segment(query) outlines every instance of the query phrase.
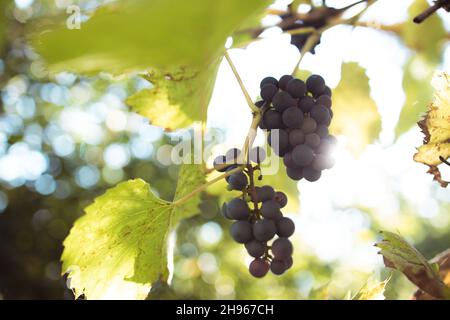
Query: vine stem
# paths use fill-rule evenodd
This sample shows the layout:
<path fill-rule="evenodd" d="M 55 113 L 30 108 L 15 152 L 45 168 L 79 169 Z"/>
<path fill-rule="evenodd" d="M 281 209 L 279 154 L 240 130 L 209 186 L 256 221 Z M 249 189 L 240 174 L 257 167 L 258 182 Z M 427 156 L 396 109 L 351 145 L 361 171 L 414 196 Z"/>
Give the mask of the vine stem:
<path fill-rule="evenodd" d="M 210 186 L 235 173 L 243 170 L 245 166 L 241 164 L 241 166 L 226 172 L 200 186 L 192 191 L 181 198 L 177 200 L 172 203 L 173 206 L 179 206 L 185 203 L 199 193 L 203 191 L 209 187 Z"/>
<path fill-rule="evenodd" d="M 250 109 L 254 112 L 258 112 L 259 110 L 254 104 L 248 92 L 245 87 L 241 78 L 234 64 L 229 55 L 227 49 L 224 54 L 226 59 L 232 70 L 235 77 L 238 82 L 247 102 L 248 105 Z"/>

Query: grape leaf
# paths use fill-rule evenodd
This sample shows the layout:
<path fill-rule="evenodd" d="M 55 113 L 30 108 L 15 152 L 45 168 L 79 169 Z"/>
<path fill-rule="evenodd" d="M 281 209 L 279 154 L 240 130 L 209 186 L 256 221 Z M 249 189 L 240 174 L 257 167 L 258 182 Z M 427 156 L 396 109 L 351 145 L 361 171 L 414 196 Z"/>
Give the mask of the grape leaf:
<path fill-rule="evenodd" d="M 450 249 L 447 250 L 439 254 L 428 262 L 431 264 L 434 265 L 438 268 L 439 278 L 448 286 L 450 286 Z M 419 288 L 414 294 L 413 297 L 414 300 L 434 300 L 436 299 Z"/>
<path fill-rule="evenodd" d="M 31 38 L 34 47 L 47 61 L 52 72 L 65 70 L 90 74 L 103 71 L 119 74 L 135 71 L 151 70 L 147 79 L 153 83 L 153 89 L 147 89 L 129 98 L 128 103 L 134 110 L 147 117 L 155 124 L 171 129 L 189 126 L 193 121 L 206 121 L 206 110 L 211 96 L 220 58 L 223 52 L 225 42 L 230 35 L 250 18 L 257 14 L 269 4 L 270 0 L 219 0 L 215 1 L 201 0 L 180 1 L 176 0 L 130 0 L 117 2 L 101 7 L 82 25 L 80 30 L 69 30 L 62 22 L 49 25 L 33 27 L 38 30 Z"/>
<path fill-rule="evenodd" d="M 416 249 L 400 236 L 390 232 L 382 231 L 383 240 L 376 244 L 377 247 L 381 249 L 380 254 L 383 255 L 384 262 L 387 267 L 396 269 L 403 273 L 410 281 L 432 296 L 439 299 L 450 299 L 450 290 L 440 278 L 436 270 L 429 264 L 424 256 Z"/>
<path fill-rule="evenodd" d="M 389 279 L 379 282 L 381 281 L 376 281 L 373 279 L 369 279 L 365 285 L 352 297 L 352 300 L 379 300 L 384 298 L 384 293 L 387 283 L 388 285 Z"/>
<path fill-rule="evenodd" d="M 337 88 L 333 90 L 333 108 L 334 116 L 330 128 L 330 133 L 338 135 L 342 134 L 348 137 L 349 149 L 356 155 L 360 154 L 366 145 L 372 143 L 379 135 L 381 128 L 381 120 L 375 103 L 370 96 L 369 80 L 364 69 L 360 67 L 357 63 L 345 63 L 342 67 L 342 73 L 341 80 Z"/>
<path fill-rule="evenodd" d="M 422 54 L 431 62 L 437 63 L 440 61 L 447 34 L 444 27 L 443 22 L 437 14 L 432 15 L 420 24 L 412 23 L 413 18 L 424 11 L 429 8 L 429 4 L 427 0 L 415 0 L 408 9 L 408 20 L 403 25 L 401 29 L 402 31 L 402 37 L 406 45 L 415 51 Z"/>
<path fill-rule="evenodd" d="M 167 281 L 169 274 L 167 263 L 167 238 L 169 233 L 181 219 L 197 213 L 196 207 L 200 200 L 198 195 L 183 204 L 161 200 L 152 193 L 148 184 L 139 178 L 121 183 L 96 199 L 94 203 L 85 209 L 86 214 L 75 223 L 69 235 L 64 242 L 63 263 L 63 272 L 68 274 L 70 286 L 74 291 L 76 297 L 83 295 L 88 299 L 145 299 L 152 284 L 157 281 Z M 203 167 L 199 165 L 186 165 L 181 167 L 176 191 L 175 200 L 179 199 L 190 190 L 204 182 Z"/>
<path fill-rule="evenodd" d="M 446 73 L 439 73 L 433 80 L 432 84 L 436 91 L 433 102 L 428 106 L 428 110 L 424 119 L 418 123 L 425 136 L 423 145 L 418 150 L 414 157 L 415 161 L 428 165 L 430 168 L 429 172 L 434 175 L 435 179 L 440 183 L 442 187 L 446 187 L 449 183 L 442 180 L 439 170 L 437 166 L 442 163 L 441 159 L 448 159 L 450 156 L 450 75 Z"/>
<path fill-rule="evenodd" d="M 430 83 L 436 68 L 435 64 L 430 62 L 422 55 L 418 54 L 418 55 L 411 57 L 404 67 L 403 87 L 406 97 L 404 105 L 401 111 L 398 123 L 396 127 L 396 138 L 410 129 L 416 124 L 422 113 L 424 113 L 426 104 L 430 101 L 433 95 L 433 89 Z"/>

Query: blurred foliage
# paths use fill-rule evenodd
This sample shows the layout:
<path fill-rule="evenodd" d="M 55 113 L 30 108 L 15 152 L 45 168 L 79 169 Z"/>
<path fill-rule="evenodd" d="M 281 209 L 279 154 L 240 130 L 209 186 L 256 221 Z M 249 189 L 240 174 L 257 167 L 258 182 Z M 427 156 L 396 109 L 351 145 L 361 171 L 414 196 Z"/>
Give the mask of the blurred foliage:
<path fill-rule="evenodd" d="M 148 182 L 155 198 L 170 202 L 176 195 L 179 166 L 162 166 L 156 152 L 159 146 L 170 143 L 180 132 L 166 133 L 155 125 L 170 129 L 187 126 L 194 121 L 204 121 L 223 45 L 234 30 L 256 25 L 257 18 L 269 1 L 218 1 L 192 0 L 116 1 L 105 6 L 102 1 L 79 0 L 85 22 L 81 30 L 67 30 L 62 25 L 66 7 L 58 1 L 34 0 L 27 8 L 19 8 L 13 1 L 1 1 L 0 8 L 0 41 L 5 43 L 0 59 L 0 299 L 74 299 L 74 294 L 67 287 L 67 278 L 61 278 L 62 243 L 85 207 L 91 208 L 93 199 L 124 180 L 140 179 Z M 201 196 L 201 202 L 175 215 L 185 217 L 175 230 L 166 228 L 169 249 L 175 252 L 168 257 L 168 271 L 174 271 L 171 288 L 162 281 L 153 286 L 149 298 L 226 299 L 342 299 L 350 292 L 359 292 L 356 297 L 370 297 L 381 289 L 382 280 L 389 278 L 384 294 L 387 299 L 409 298 L 416 288 L 396 270 L 391 277 L 387 270 L 360 271 L 358 266 L 344 266 L 339 259 L 325 259 L 308 243 L 309 234 L 295 236 L 294 268 L 282 277 L 268 277 L 257 281 L 248 274 L 245 249 L 232 241 L 227 231 L 230 225 L 219 214 L 222 199 L 232 196 L 220 182 Z M 431 98 L 428 79 L 432 71 L 442 60 L 442 24 L 437 15 L 422 29 L 405 21 L 401 34 L 413 57 L 405 67 L 404 88 L 407 99 L 399 124 L 401 134 L 412 127 Z M 352 149 L 357 153 L 377 139 L 380 128 L 380 118 L 370 94 L 369 80 L 363 68 L 354 63 L 343 65 L 342 80 L 335 92 L 335 130 L 347 136 Z M 396 215 L 387 217 L 372 207 L 361 208 L 351 221 L 368 220 L 358 235 L 362 243 L 373 243 L 376 230 L 400 226 L 427 258 L 443 251 L 449 244 L 448 221 L 424 218 L 404 194 L 392 192 L 399 204 Z M 282 175 L 262 180 L 290 194 L 288 212 L 298 212 L 298 186 Z M 349 219 L 353 204 L 343 205 L 333 204 L 337 219 Z M 437 217 L 442 217 L 449 211 L 448 198 L 436 196 Z M 105 72 L 120 73 L 131 70 L 147 72 L 144 80 L 136 75 L 114 76 Z M 330 243 L 339 240 L 322 233 L 321 238 Z M 126 266 L 124 276 L 134 276 L 133 268 Z M 366 281 L 369 276 L 379 279 L 379 286 Z M 147 119 L 129 111 L 125 102 L 126 102 Z M 91 76 L 65 72 L 53 72 L 74 70 Z M 35 47 L 29 46 L 30 31 Z M 154 261 L 147 257 L 144 264 L 150 264 Z"/>

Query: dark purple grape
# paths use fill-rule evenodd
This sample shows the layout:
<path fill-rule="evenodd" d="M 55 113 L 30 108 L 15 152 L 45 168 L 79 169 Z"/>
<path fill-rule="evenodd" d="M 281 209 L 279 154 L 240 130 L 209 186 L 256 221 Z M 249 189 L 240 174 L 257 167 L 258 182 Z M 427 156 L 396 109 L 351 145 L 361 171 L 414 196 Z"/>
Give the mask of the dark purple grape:
<path fill-rule="evenodd" d="M 255 106 L 259 108 L 260 108 L 264 106 L 265 102 L 264 100 L 260 100 L 260 101 L 255 102 Z"/>
<path fill-rule="evenodd" d="M 320 105 L 322 105 L 328 108 L 331 108 L 332 104 L 332 102 L 331 98 L 327 95 L 321 95 L 316 99 L 316 103 Z"/>
<path fill-rule="evenodd" d="M 229 219 L 231 218 L 228 215 L 227 208 L 227 204 L 225 203 L 223 203 L 221 210 L 222 215 L 226 218 Z"/>
<path fill-rule="evenodd" d="M 265 185 L 266 186 L 259 187 L 255 187 L 255 191 L 258 199 L 258 202 L 262 202 L 266 201 L 271 200 L 273 199 L 275 195 L 275 191 L 274 190 L 271 186 Z"/>
<path fill-rule="evenodd" d="M 286 264 L 284 261 L 275 259 L 271 261 L 270 268 L 271 272 L 276 275 L 282 275 L 286 270 Z"/>
<path fill-rule="evenodd" d="M 250 241 L 253 238 L 252 233 L 252 226 L 250 222 L 246 221 L 236 221 L 231 225 L 230 232 L 233 239 L 237 242 L 243 244 Z"/>
<path fill-rule="evenodd" d="M 303 124 L 301 129 L 302 131 L 305 135 L 311 133 L 315 132 L 315 131 L 317 127 L 317 122 L 313 119 L 308 117 L 304 119 Z"/>
<path fill-rule="evenodd" d="M 255 163 L 259 163 L 263 162 L 266 158 L 266 153 L 262 147 L 254 147 L 249 153 L 249 157 L 251 161 Z"/>
<path fill-rule="evenodd" d="M 283 157 L 283 161 L 284 165 L 288 168 L 294 168 L 298 166 L 293 162 L 292 158 L 292 154 L 291 152 L 287 152 Z"/>
<path fill-rule="evenodd" d="M 300 180 L 303 178 L 303 170 L 301 167 L 291 168 L 289 166 L 286 170 L 286 172 L 289 178 L 290 178 L 293 180 L 299 181 Z"/>
<path fill-rule="evenodd" d="M 269 200 L 263 202 L 260 210 L 263 217 L 269 219 L 273 220 L 277 220 L 282 218 L 282 215 L 280 209 L 280 205 L 274 200 Z"/>
<path fill-rule="evenodd" d="M 277 149 L 281 150 L 285 150 L 289 145 L 289 134 L 284 130 L 271 130 L 271 131 L 268 137 L 268 144 L 269 144 L 275 152 Z"/>
<path fill-rule="evenodd" d="M 287 109 L 282 113 L 282 121 L 287 128 L 301 128 L 303 121 L 304 117 L 302 111 L 297 107 L 291 107 Z"/>
<path fill-rule="evenodd" d="M 213 165 L 214 169 L 220 172 L 224 172 L 226 171 L 228 167 L 226 165 L 225 167 L 226 161 L 226 157 L 223 155 L 216 157 L 213 162 Z"/>
<path fill-rule="evenodd" d="M 303 168 L 303 174 L 305 179 L 310 182 L 314 182 L 320 179 L 321 175 L 321 171 L 319 171 L 310 166 Z"/>
<path fill-rule="evenodd" d="M 264 99 L 266 101 L 271 101 L 276 93 L 279 91 L 278 87 L 272 84 L 265 84 L 261 89 L 260 96 L 261 94 L 262 99 Z"/>
<path fill-rule="evenodd" d="M 319 75 L 311 75 L 307 80 L 306 82 L 307 90 L 313 94 L 313 95 L 317 95 L 323 93 L 326 87 L 324 79 Z"/>
<path fill-rule="evenodd" d="M 318 125 L 316 129 L 315 133 L 319 135 L 320 138 L 324 138 L 328 136 L 329 135 L 329 131 L 327 126 L 325 125 Z"/>
<path fill-rule="evenodd" d="M 315 103 L 314 99 L 308 96 L 304 96 L 306 97 L 301 98 L 298 103 L 298 107 L 305 113 L 308 113 L 312 109 L 315 104 Z"/>
<path fill-rule="evenodd" d="M 260 84 L 260 88 L 262 89 L 265 85 L 270 84 L 277 86 L 278 86 L 278 82 L 277 79 L 276 79 L 272 77 L 267 77 L 263 79 Z"/>
<path fill-rule="evenodd" d="M 265 254 L 267 248 L 267 244 L 256 240 L 252 240 L 252 241 L 246 243 L 245 246 L 246 249 L 249 255 L 255 258 L 259 258 Z"/>
<path fill-rule="evenodd" d="M 306 93 L 306 85 L 302 80 L 298 79 L 293 79 L 287 84 L 286 91 L 294 98 L 299 98 L 303 97 Z"/>
<path fill-rule="evenodd" d="M 287 204 L 288 203 L 288 199 L 285 193 L 281 192 L 282 191 L 277 191 L 275 194 L 274 200 L 279 204 L 280 208 L 284 208 Z"/>
<path fill-rule="evenodd" d="M 293 259 L 291 255 L 289 258 L 285 259 L 286 270 L 290 269 L 291 268 L 293 264 Z"/>
<path fill-rule="evenodd" d="M 289 134 L 289 143 L 291 147 L 294 147 L 305 142 L 305 136 L 301 129 L 293 129 Z"/>
<path fill-rule="evenodd" d="M 248 184 L 248 179 L 246 175 L 246 174 L 241 171 L 239 172 L 234 173 L 228 177 L 228 183 L 231 190 L 236 190 L 240 191 L 244 189 Z"/>
<path fill-rule="evenodd" d="M 293 235 L 295 231 L 295 224 L 290 218 L 284 217 L 283 218 L 277 221 L 277 234 L 278 236 L 283 238 L 287 238 Z"/>
<path fill-rule="evenodd" d="M 226 172 L 233 170 L 238 167 L 236 166 L 238 165 L 231 165 L 227 167 Z M 226 179 L 227 183 L 229 183 L 230 177 L 231 176 L 228 176 L 224 179 Z"/>
<path fill-rule="evenodd" d="M 293 149 L 292 154 L 293 161 L 299 166 L 303 167 L 304 166 L 308 166 L 313 161 L 314 157 L 314 152 L 309 146 L 305 145 L 298 145 Z"/>
<path fill-rule="evenodd" d="M 312 109 L 310 113 L 311 118 L 315 120 L 318 124 L 323 124 L 327 123 L 330 119 L 331 117 L 328 108 L 322 105 L 315 105 Z"/>
<path fill-rule="evenodd" d="M 250 263 L 249 267 L 249 271 L 251 275 L 257 278 L 261 278 L 265 276 L 268 272 L 270 267 L 268 262 L 265 260 L 258 258 L 257 258 Z"/>
<path fill-rule="evenodd" d="M 313 161 L 312 166 L 315 170 L 321 171 L 327 169 L 331 169 L 334 165 L 334 161 L 329 155 L 323 154 L 318 154 Z"/>
<path fill-rule="evenodd" d="M 276 225 L 274 221 L 268 219 L 264 219 L 262 220 L 258 220 L 253 226 L 253 234 L 254 238 L 260 241 L 265 242 L 266 242 L 272 239 L 275 235 L 277 230 L 276 229 Z"/>
<path fill-rule="evenodd" d="M 282 91 L 278 91 L 273 98 L 272 103 L 274 107 L 277 111 L 282 112 L 290 107 L 294 107 L 297 103 L 295 99 L 290 96 L 288 92 Z"/>
<path fill-rule="evenodd" d="M 265 112 L 263 116 L 263 123 L 265 128 L 270 129 L 276 129 L 280 128 L 282 124 L 282 120 L 281 115 L 280 113 L 274 110 L 270 109 Z"/>
<path fill-rule="evenodd" d="M 305 144 L 310 147 L 313 148 L 315 148 L 319 146 L 321 139 L 319 135 L 315 133 L 309 133 L 311 134 L 307 134 L 305 138 Z"/>
<path fill-rule="evenodd" d="M 289 258 L 292 255 L 293 249 L 292 243 L 286 238 L 279 238 L 273 242 L 272 247 L 272 252 L 275 258 L 276 259 L 285 260 Z"/>
<path fill-rule="evenodd" d="M 280 89 L 285 90 L 286 90 L 287 86 L 287 84 L 294 78 L 290 75 L 283 75 L 279 80 L 279 81 L 278 85 Z"/>
<path fill-rule="evenodd" d="M 324 95 L 331 97 L 332 97 L 332 90 L 327 86 L 326 86 L 323 92 L 320 93 L 316 95 L 318 97 Z"/>
<path fill-rule="evenodd" d="M 249 218 L 250 214 L 250 209 L 247 203 L 247 202 L 242 199 L 238 198 L 234 198 L 226 204 L 226 206 L 227 218 L 235 220 L 246 220 Z"/>

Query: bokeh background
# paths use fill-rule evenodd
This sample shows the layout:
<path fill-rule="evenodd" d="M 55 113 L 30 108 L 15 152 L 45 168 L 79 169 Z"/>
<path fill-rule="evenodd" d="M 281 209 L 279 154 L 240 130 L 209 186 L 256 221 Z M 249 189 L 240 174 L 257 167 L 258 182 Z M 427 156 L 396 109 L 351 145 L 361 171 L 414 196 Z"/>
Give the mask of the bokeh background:
<path fill-rule="evenodd" d="M 390 278 L 385 294 L 387 299 L 408 299 L 415 288 L 401 274 L 386 270 L 374 245 L 381 229 L 401 233 L 429 259 L 450 246 L 450 194 L 426 175 L 426 167 L 413 162 L 412 156 L 424 137 L 416 126 L 398 133 L 398 119 L 410 94 L 428 85 L 434 70 L 450 71 L 450 42 L 436 43 L 437 56 L 421 55 L 405 45 L 398 34 L 362 27 L 338 26 L 325 33 L 315 55 L 306 55 L 301 68 L 324 76 L 331 87 L 336 87 L 341 79 L 342 62 L 356 62 L 364 69 L 369 80 L 371 98 L 375 101 L 382 120 L 382 132 L 375 141 L 356 154 L 349 147 L 355 137 L 338 136 L 339 144 L 335 152 L 336 167 L 326 173 L 320 181 L 313 184 L 302 182 L 298 183 L 300 208 L 299 212 L 284 212 L 296 221 L 294 268 L 282 277 L 269 276 L 262 280 L 251 279 L 246 269 L 249 262 L 243 248 L 232 241 L 227 232 L 229 223 L 220 216 L 219 207 L 225 192 L 218 187 L 203 195 L 198 215 L 182 222 L 173 238 L 176 242 L 171 289 L 159 288 L 153 298 L 226 299 L 342 299 L 357 291 L 371 279 L 375 281 Z M 89 78 L 70 73 L 48 74 L 45 63 L 27 42 L 27 26 L 29 22 L 62 12 L 72 3 L 80 5 L 84 13 L 93 11 L 104 1 L 36 0 L 1 1 L 0 10 L 0 299 L 74 299 L 61 274 L 62 242 L 73 224 L 93 198 L 123 180 L 138 177 L 151 182 L 154 192 L 164 199 L 172 199 L 178 168 L 161 164 L 155 157 L 159 146 L 169 143 L 177 133 L 167 134 L 144 118 L 130 111 L 123 101 L 130 95 L 150 85 L 139 77 L 114 77 L 105 73 Z M 267 75 L 280 76 L 291 71 L 298 58 L 298 50 L 289 43 L 290 39 L 277 28 L 269 28 L 258 41 L 244 49 L 232 49 L 230 53 L 252 97 L 257 98 L 259 81 Z M 222 132 L 213 151 L 216 155 L 230 147 L 241 145 L 251 118 L 240 90 L 227 64 L 222 62 L 208 113 L 208 128 Z M 380 0 L 370 8 L 362 20 L 387 25 L 397 25 L 407 21 L 409 8 L 414 0 Z M 410 103 L 425 111 L 425 101 L 431 101 L 432 88 Z M 450 15 L 440 11 L 439 18 L 450 34 Z M 353 1 L 327 1 L 327 5 L 341 7 Z M 272 25 L 278 21 L 276 16 L 264 17 L 263 24 Z M 271 8 L 282 9 L 291 1 L 277 1 Z M 444 178 L 449 178 L 449 168 L 441 167 Z M 256 143 L 262 144 L 264 139 L 261 134 Z"/>

